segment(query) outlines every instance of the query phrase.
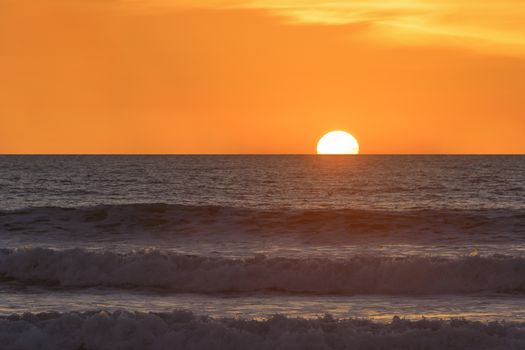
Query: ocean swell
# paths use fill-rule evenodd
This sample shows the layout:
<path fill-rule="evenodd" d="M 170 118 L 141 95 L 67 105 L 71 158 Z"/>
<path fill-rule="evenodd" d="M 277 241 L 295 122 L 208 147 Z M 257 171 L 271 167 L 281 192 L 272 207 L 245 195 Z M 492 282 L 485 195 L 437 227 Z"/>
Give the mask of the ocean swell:
<path fill-rule="evenodd" d="M 522 236 L 525 232 L 525 212 L 516 210 L 425 210 L 391 211 L 340 209 L 296 209 L 266 210 L 212 206 L 195 206 L 168 204 L 123 204 L 73 208 L 44 207 L 10 211 L 0 211 L 0 234 L 37 234 L 41 235 L 46 233 L 71 235 L 78 234 L 152 234 L 156 235 L 197 234 L 254 234 L 267 235 L 298 234 L 324 238 L 335 235 L 339 238 L 350 237 L 361 234 L 448 234 L 452 236 L 464 234 L 486 234 Z"/>
<path fill-rule="evenodd" d="M 429 294 L 491 292 L 525 292 L 525 259 L 517 257 L 492 256 L 482 257 L 464 257 L 453 259 L 426 257 L 414 257 L 398 258 L 379 256 L 356 256 L 345 259 L 269 257 L 262 255 L 241 259 L 184 255 L 158 250 L 145 250 L 126 253 L 104 252 L 75 249 L 61 251 L 43 248 L 23 248 L 19 249 L 4 249 L 0 251 L 0 276 L 5 280 L 14 280 L 21 283 L 54 285 L 64 287 L 81 287 L 102 286 L 120 288 L 158 288 L 176 292 L 221 293 L 228 292 L 279 291 L 285 293 L 351 294 Z"/>
<path fill-rule="evenodd" d="M 136 313 L 121 311 L 111 313 L 101 312 L 26 314 L 0 318 L 0 341 L 4 350 L 43 349 L 116 349 L 136 350 L 163 349 L 251 349 L 255 350 L 278 349 L 327 349 L 351 349 L 360 350 L 377 349 L 402 350 L 419 349 L 504 350 L 523 349 L 525 345 L 525 330 L 523 324 L 503 323 L 483 323 L 464 320 L 425 320 L 411 321 L 395 318 L 389 323 L 383 324 L 361 319 L 335 319 L 329 316 L 316 319 L 289 318 L 277 315 L 266 320 L 216 319 L 204 316 L 197 316 L 190 312 L 176 311 L 169 313 Z"/>

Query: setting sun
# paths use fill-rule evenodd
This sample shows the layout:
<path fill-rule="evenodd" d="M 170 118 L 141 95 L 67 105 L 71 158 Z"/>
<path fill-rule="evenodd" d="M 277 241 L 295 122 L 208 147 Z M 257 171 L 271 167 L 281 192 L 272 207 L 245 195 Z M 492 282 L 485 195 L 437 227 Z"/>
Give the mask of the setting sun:
<path fill-rule="evenodd" d="M 525 0 L 0 0 L 0 329 L 0 350 L 67 349 L 304 349 L 384 349 L 525 350 L 525 311 L 525 266 Z"/>
<path fill-rule="evenodd" d="M 317 154 L 359 154 L 359 146 L 358 142 L 355 137 L 348 133 L 344 131 L 333 131 L 324 135 L 319 141 L 317 145 Z"/>

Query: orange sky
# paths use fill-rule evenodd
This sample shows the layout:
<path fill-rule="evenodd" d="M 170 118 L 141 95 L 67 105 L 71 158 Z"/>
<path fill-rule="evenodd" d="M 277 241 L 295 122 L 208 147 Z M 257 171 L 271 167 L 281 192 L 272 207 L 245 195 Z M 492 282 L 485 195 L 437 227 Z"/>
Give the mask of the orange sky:
<path fill-rule="evenodd" d="M 361 153 L 525 153 L 525 3 L 518 1 L 459 0 L 425 1 L 419 0 L 301 1 L 259 0 L 233 1 L 148 0 L 0 0 L 0 153 L 314 153 L 317 140 L 327 131 L 341 129 L 350 132 L 361 142 Z"/>

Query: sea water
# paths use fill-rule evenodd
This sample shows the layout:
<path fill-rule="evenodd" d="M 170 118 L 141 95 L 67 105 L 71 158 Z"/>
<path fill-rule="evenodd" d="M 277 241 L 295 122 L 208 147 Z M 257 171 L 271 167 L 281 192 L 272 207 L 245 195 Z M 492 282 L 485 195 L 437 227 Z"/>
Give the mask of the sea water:
<path fill-rule="evenodd" d="M 525 349 L 525 156 L 361 156 L 0 156 L 0 341 L 6 349 L 54 348 L 117 349 L 221 348 L 301 349 L 411 349 Z"/>

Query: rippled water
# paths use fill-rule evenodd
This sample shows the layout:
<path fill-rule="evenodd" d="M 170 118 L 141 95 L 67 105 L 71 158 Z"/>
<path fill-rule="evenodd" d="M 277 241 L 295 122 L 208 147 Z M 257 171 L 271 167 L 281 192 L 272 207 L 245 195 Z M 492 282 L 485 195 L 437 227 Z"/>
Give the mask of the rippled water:
<path fill-rule="evenodd" d="M 475 209 L 486 208 L 525 209 L 525 157 L 518 156 L 308 156 L 0 156 L 1 171 L 0 186 L 0 201 L 4 210 L 40 206 L 65 206 L 74 207 L 99 204 L 156 203 L 229 206 L 247 208 L 337 208 L 397 210 L 410 209 Z"/>
<path fill-rule="evenodd" d="M 0 156 L 0 315 L 32 313 L 33 317 L 24 321 L 27 326 L 61 328 L 72 317 L 82 324 L 110 324 L 119 329 L 125 324 L 158 332 L 183 327 L 187 343 L 195 340 L 192 326 L 223 330 L 233 341 L 243 343 L 236 327 L 221 318 L 238 317 L 246 322 L 254 318 L 263 328 L 282 321 L 284 327 L 298 327 L 289 317 L 305 317 L 304 329 L 322 329 L 323 339 L 340 336 L 327 331 L 326 321 L 312 320 L 329 312 L 335 318 L 368 318 L 382 324 L 357 325 L 347 320 L 340 325 L 352 334 L 369 334 L 371 329 L 381 329 L 383 336 L 365 340 L 361 349 L 374 348 L 388 332 L 402 332 L 395 337 L 411 337 L 405 331 L 440 329 L 433 346 L 449 338 L 459 349 L 473 331 L 492 348 L 520 348 L 525 342 L 525 332 L 521 334 L 525 291 L 525 156 L 132 156 Z M 492 338 L 496 331 L 472 322 L 500 321 L 515 322 L 497 341 Z M 417 321 L 420 317 L 445 319 L 435 324 L 408 323 L 401 325 L 395 316 Z M 14 321 L 0 318 L 0 341 L 6 333 Z M 194 315 L 210 315 L 218 324 L 199 323 Z M 446 320 L 459 317 L 470 320 L 460 325 Z M 155 312 L 156 321 L 148 320 L 141 312 Z M 193 314 L 164 314 L 181 308 Z M 73 332 L 72 345 L 85 335 Z M 425 347 L 415 338 L 404 343 Z M 272 314 L 281 314 L 286 318 L 276 322 Z M 334 341 L 328 348 L 345 347 Z M 59 312 L 39 317 L 38 312 Z M 114 333 L 100 337 L 114 340 Z M 149 329 L 152 321 L 161 328 Z M 92 313 L 105 309 L 109 314 Z"/>

